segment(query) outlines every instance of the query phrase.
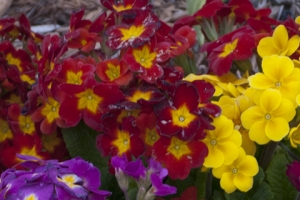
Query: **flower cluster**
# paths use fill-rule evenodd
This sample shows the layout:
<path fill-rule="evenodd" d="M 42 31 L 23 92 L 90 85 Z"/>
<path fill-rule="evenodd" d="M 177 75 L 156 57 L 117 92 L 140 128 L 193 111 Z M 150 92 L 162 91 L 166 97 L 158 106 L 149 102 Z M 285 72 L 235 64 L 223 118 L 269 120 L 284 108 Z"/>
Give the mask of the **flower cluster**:
<path fill-rule="evenodd" d="M 162 183 L 168 174 L 168 170 L 162 167 L 160 163 L 151 158 L 147 168 L 145 168 L 140 158 L 135 161 L 128 162 L 127 158 L 123 153 L 122 157 L 116 156 L 112 157 L 111 162 L 112 167 L 114 168 L 117 180 L 120 187 L 123 191 L 126 197 L 127 196 L 127 192 L 130 179 L 128 178 L 133 178 L 136 182 L 138 186 L 138 191 L 136 199 L 140 199 L 151 200 L 155 198 L 155 196 L 165 196 L 171 194 L 176 194 L 176 188 Z"/>
<path fill-rule="evenodd" d="M 93 199 L 97 200 L 104 199 L 111 194 L 107 191 L 98 190 L 101 184 L 100 181 L 100 173 L 98 169 L 91 164 L 79 158 L 74 158 L 70 160 L 59 163 L 57 160 L 52 160 L 46 161 L 30 156 L 18 155 L 18 158 L 26 162 L 24 162 L 14 168 L 8 169 L 1 174 L 0 183 L 0 199 L 33 199 L 31 200 L 43 199 L 47 200 L 54 199 Z"/>
<path fill-rule="evenodd" d="M 276 189 L 271 177 L 278 159 L 272 158 L 285 152 L 286 164 L 300 153 L 300 119 L 299 115 L 300 97 L 300 18 L 281 21 L 270 18 L 270 9 L 255 9 L 249 0 L 230 0 L 227 4 L 220 0 L 207 0 L 201 8 L 169 25 L 158 18 L 147 0 L 99 0 L 107 10 L 93 21 L 84 19 L 84 9 L 72 12 L 69 28 L 64 34 L 43 36 L 31 31 L 29 22 L 23 13 L 18 19 L 12 18 L 0 19 L 0 160 L 1 180 L 0 197 L 7 198 L 47 199 L 64 198 L 103 199 L 111 193 L 97 190 L 100 186 L 100 174 L 95 167 L 78 158 L 66 160 L 79 155 L 94 163 L 101 169 L 110 169 L 127 199 L 135 186 L 137 199 L 153 199 L 157 196 L 166 196 L 180 191 L 177 198 L 184 199 L 186 195 L 196 199 L 210 199 L 212 195 L 238 195 L 242 192 L 249 195 L 260 196 L 258 188 L 268 188 L 270 199 Z M 205 181 L 209 182 L 213 178 L 220 179 L 221 193 L 219 188 L 212 192 L 208 185 L 203 189 Z M 203 74 L 198 63 L 207 65 Z M 16 40 L 22 41 L 22 47 L 16 47 Z M 68 57 L 69 50 L 77 51 Z M 289 167 L 287 175 L 294 173 Z"/>

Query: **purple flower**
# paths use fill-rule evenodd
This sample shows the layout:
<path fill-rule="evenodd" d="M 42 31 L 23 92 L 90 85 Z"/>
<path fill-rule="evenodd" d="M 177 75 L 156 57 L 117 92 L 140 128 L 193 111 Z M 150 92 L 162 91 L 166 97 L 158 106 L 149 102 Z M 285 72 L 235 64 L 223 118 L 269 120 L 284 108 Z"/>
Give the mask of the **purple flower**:
<path fill-rule="evenodd" d="M 150 179 L 152 183 L 152 187 L 149 191 L 154 193 L 157 196 L 164 196 L 172 194 L 175 194 L 177 192 L 177 188 L 173 186 L 168 186 L 170 185 L 164 184 L 161 182 L 163 181 L 158 175 L 154 174 L 151 174 Z"/>
<path fill-rule="evenodd" d="M 112 157 L 111 161 L 111 165 L 115 168 L 116 171 L 121 170 L 127 175 L 131 177 L 132 177 L 138 181 L 141 177 L 144 178 L 146 174 L 146 169 L 143 165 L 142 161 L 139 159 L 138 159 L 135 161 L 128 162 L 127 158 L 123 153 L 122 157 L 116 156 Z"/>
<path fill-rule="evenodd" d="M 300 162 L 296 161 L 291 162 L 293 163 L 287 165 L 286 175 L 287 175 L 291 182 L 298 191 L 300 191 Z"/>
<path fill-rule="evenodd" d="M 8 169 L 1 174 L 0 181 L 0 199 L 41 199 L 45 200 L 64 199 L 86 199 L 97 200 L 95 199 L 104 200 L 111 192 L 98 190 L 100 186 L 100 171 L 90 163 L 87 162 L 78 157 L 61 163 L 55 160 L 44 161 L 34 157 L 18 155 L 19 158 L 25 160 L 25 162 L 21 163 L 18 169 Z"/>

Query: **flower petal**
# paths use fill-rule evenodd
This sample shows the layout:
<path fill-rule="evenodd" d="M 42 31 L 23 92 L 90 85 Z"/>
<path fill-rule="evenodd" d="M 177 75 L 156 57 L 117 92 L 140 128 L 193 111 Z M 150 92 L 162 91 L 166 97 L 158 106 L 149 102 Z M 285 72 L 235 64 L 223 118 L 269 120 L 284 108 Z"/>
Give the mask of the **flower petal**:
<path fill-rule="evenodd" d="M 275 48 L 271 45 L 273 40 L 272 37 L 266 37 L 262 39 L 259 42 L 259 44 L 257 48 L 258 54 L 263 58 L 267 56 L 273 55 L 278 53 L 279 51 L 279 50 Z"/>
<path fill-rule="evenodd" d="M 223 174 L 220 182 L 221 188 L 225 190 L 227 193 L 231 193 L 235 191 L 236 189 L 236 187 L 234 183 L 234 174 L 233 176 L 232 172 L 228 172 Z"/>
<path fill-rule="evenodd" d="M 274 80 L 270 79 L 269 77 L 262 73 L 256 73 L 256 74 L 251 76 L 248 78 L 249 84 L 252 87 L 256 89 L 265 89 L 273 87 L 275 83 L 274 84 Z"/>
<path fill-rule="evenodd" d="M 224 154 L 223 152 L 216 147 L 212 147 L 211 145 L 208 145 L 208 156 L 206 157 L 205 158 L 203 165 L 208 168 L 212 167 L 213 168 L 217 168 L 221 166 L 224 162 L 225 159 Z"/>
<path fill-rule="evenodd" d="M 296 111 L 293 104 L 290 100 L 286 99 L 282 99 L 282 101 L 279 107 L 272 113 L 272 117 L 278 118 L 279 117 L 283 118 L 288 122 L 290 122 L 294 117 L 296 113 Z"/>
<path fill-rule="evenodd" d="M 253 177 L 246 176 L 241 173 L 239 173 L 235 176 L 234 180 L 234 184 L 237 188 L 243 192 L 246 192 L 252 188 L 253 184 Z"/>
<path fill-rule="evenodd" d="M 285 119 L 281 118 L 274 118 L 272 117 L 268 122 L 266 125 L 266 127 L 265 131 L 266 135 L 270 140 L 275 141 L 279 141 L 281 140 L 287 135 L 289 131 L 289 127 L 288 123 Z"/>
<path fill-rule="evenodd" d="M 264 114 L 265 114 L 263 110 L 258 106 L 253 106 L 251 107 L 242 113 L 241 118 L 242 124 L 246 129 L 250 129 L 253 124 L 254 126 L 254 123 L 259 121 L 263 119 L 264 119 Z"/>
<path fill-rule="evenodd" d="M 292 72 L 294 68 L 294 65 L 292 61 L 289 57 L 275 55 L 271 55 L 273 56 L 265 57 L 262 61 L 262 69 L 264 74 L 270 78 L 276 81 L 280 81 L 285 78 L 289 76 Z"/>
<path fill-rule="evenodd" d="M 266 124 L 265 125 L 265 120 L 261 120 L 253 124 L 249 132 L 249 138 L 254 141 L 261 145 L 264 144 L 268 143 L 271 140 L 266 136 L 265 132 L 265 128 Z"/>
<path fill-rule="evenodd" d="M 239 147 L 233 143 L 231 142 L 226 142 L 224 143 L 218 143 L 218 147 L 223 153 L 225 157 L 224 164 L 227 165 L 231 164 L 238 156 L 239 154 Z M 217 159 L 216 157 L 215 160 Z"/>
<path fill-rule="evenodd" d="M 273 33 L 272 37 L 273 41 L 273 45 L 278 49 L 284 49 L 284 48 L 286 45 L 288 41 L 288 33 L 284 25 L 280 25 L 278 26 L 277 26 Z"/>
<path fill-rule="evenodd" d="M 262 108 L 267 112 L 272 112 L 276 110 L 280 105 L 282 100 L 282 96 L 278 90 L 274 89 L 266 89 L 262 94 L 259 101 L 260 103 L 261 108 Z"/>
<path fill-rule="evenodd" d="M 286 46 L 287 51 L 288 50 L 286 54 L 286 56 L 290 56 L 291 55 L 298 49 L 299 45 L 299 43 L 300 39 L 298 35 L 294 35 L 294 36 L 290 38 Z"/>
<path fill-rule="evenodd" d="M 247 176 L 255 176 L 258 172 L 259 170 L 257 161 L 255 157 L 248 155 L 243 159 L 243 160 L 241 164 L 239 166 L 239 172 L 240 172 Z"/>

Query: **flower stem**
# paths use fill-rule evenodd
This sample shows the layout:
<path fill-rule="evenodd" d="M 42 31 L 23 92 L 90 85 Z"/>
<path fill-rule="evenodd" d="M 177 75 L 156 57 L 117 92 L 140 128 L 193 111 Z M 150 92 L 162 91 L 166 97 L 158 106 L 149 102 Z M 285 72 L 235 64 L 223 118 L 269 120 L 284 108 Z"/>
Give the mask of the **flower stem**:
<path fill-rule="evenodd" d="M 205 195 L 205 199 L 212 199 L 212 170 L 209 170 L 206 175 L 206 180 Z"/>
<path fill-rule="evenodd" d="M 264 147 L 261 155 L 259 161 L 259 165 L 264 169 L 262 170 L 266 170 L 270 162 L 271 161 L 274 154 L 277 146 L 280 143 L 278 142 L 274 142 L 272 141 L 270 142 L 266 145 Z"/>

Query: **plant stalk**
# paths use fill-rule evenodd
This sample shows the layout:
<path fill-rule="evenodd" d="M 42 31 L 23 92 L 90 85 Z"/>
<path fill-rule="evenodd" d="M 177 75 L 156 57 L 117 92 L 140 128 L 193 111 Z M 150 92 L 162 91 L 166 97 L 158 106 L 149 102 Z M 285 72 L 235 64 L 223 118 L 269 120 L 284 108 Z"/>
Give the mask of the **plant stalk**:
<path fill-rule="evenodd" d="M 259 160 L 259 165 L 264 169 L 262 170 L 266 170 L 270 162 L 271 161 L 274 154 L 277 146 L 279 143 L 280 142 L 276 142 L 272 141 L 268 143 L 268 144 L 264 146 L 262 153 Z"/>

